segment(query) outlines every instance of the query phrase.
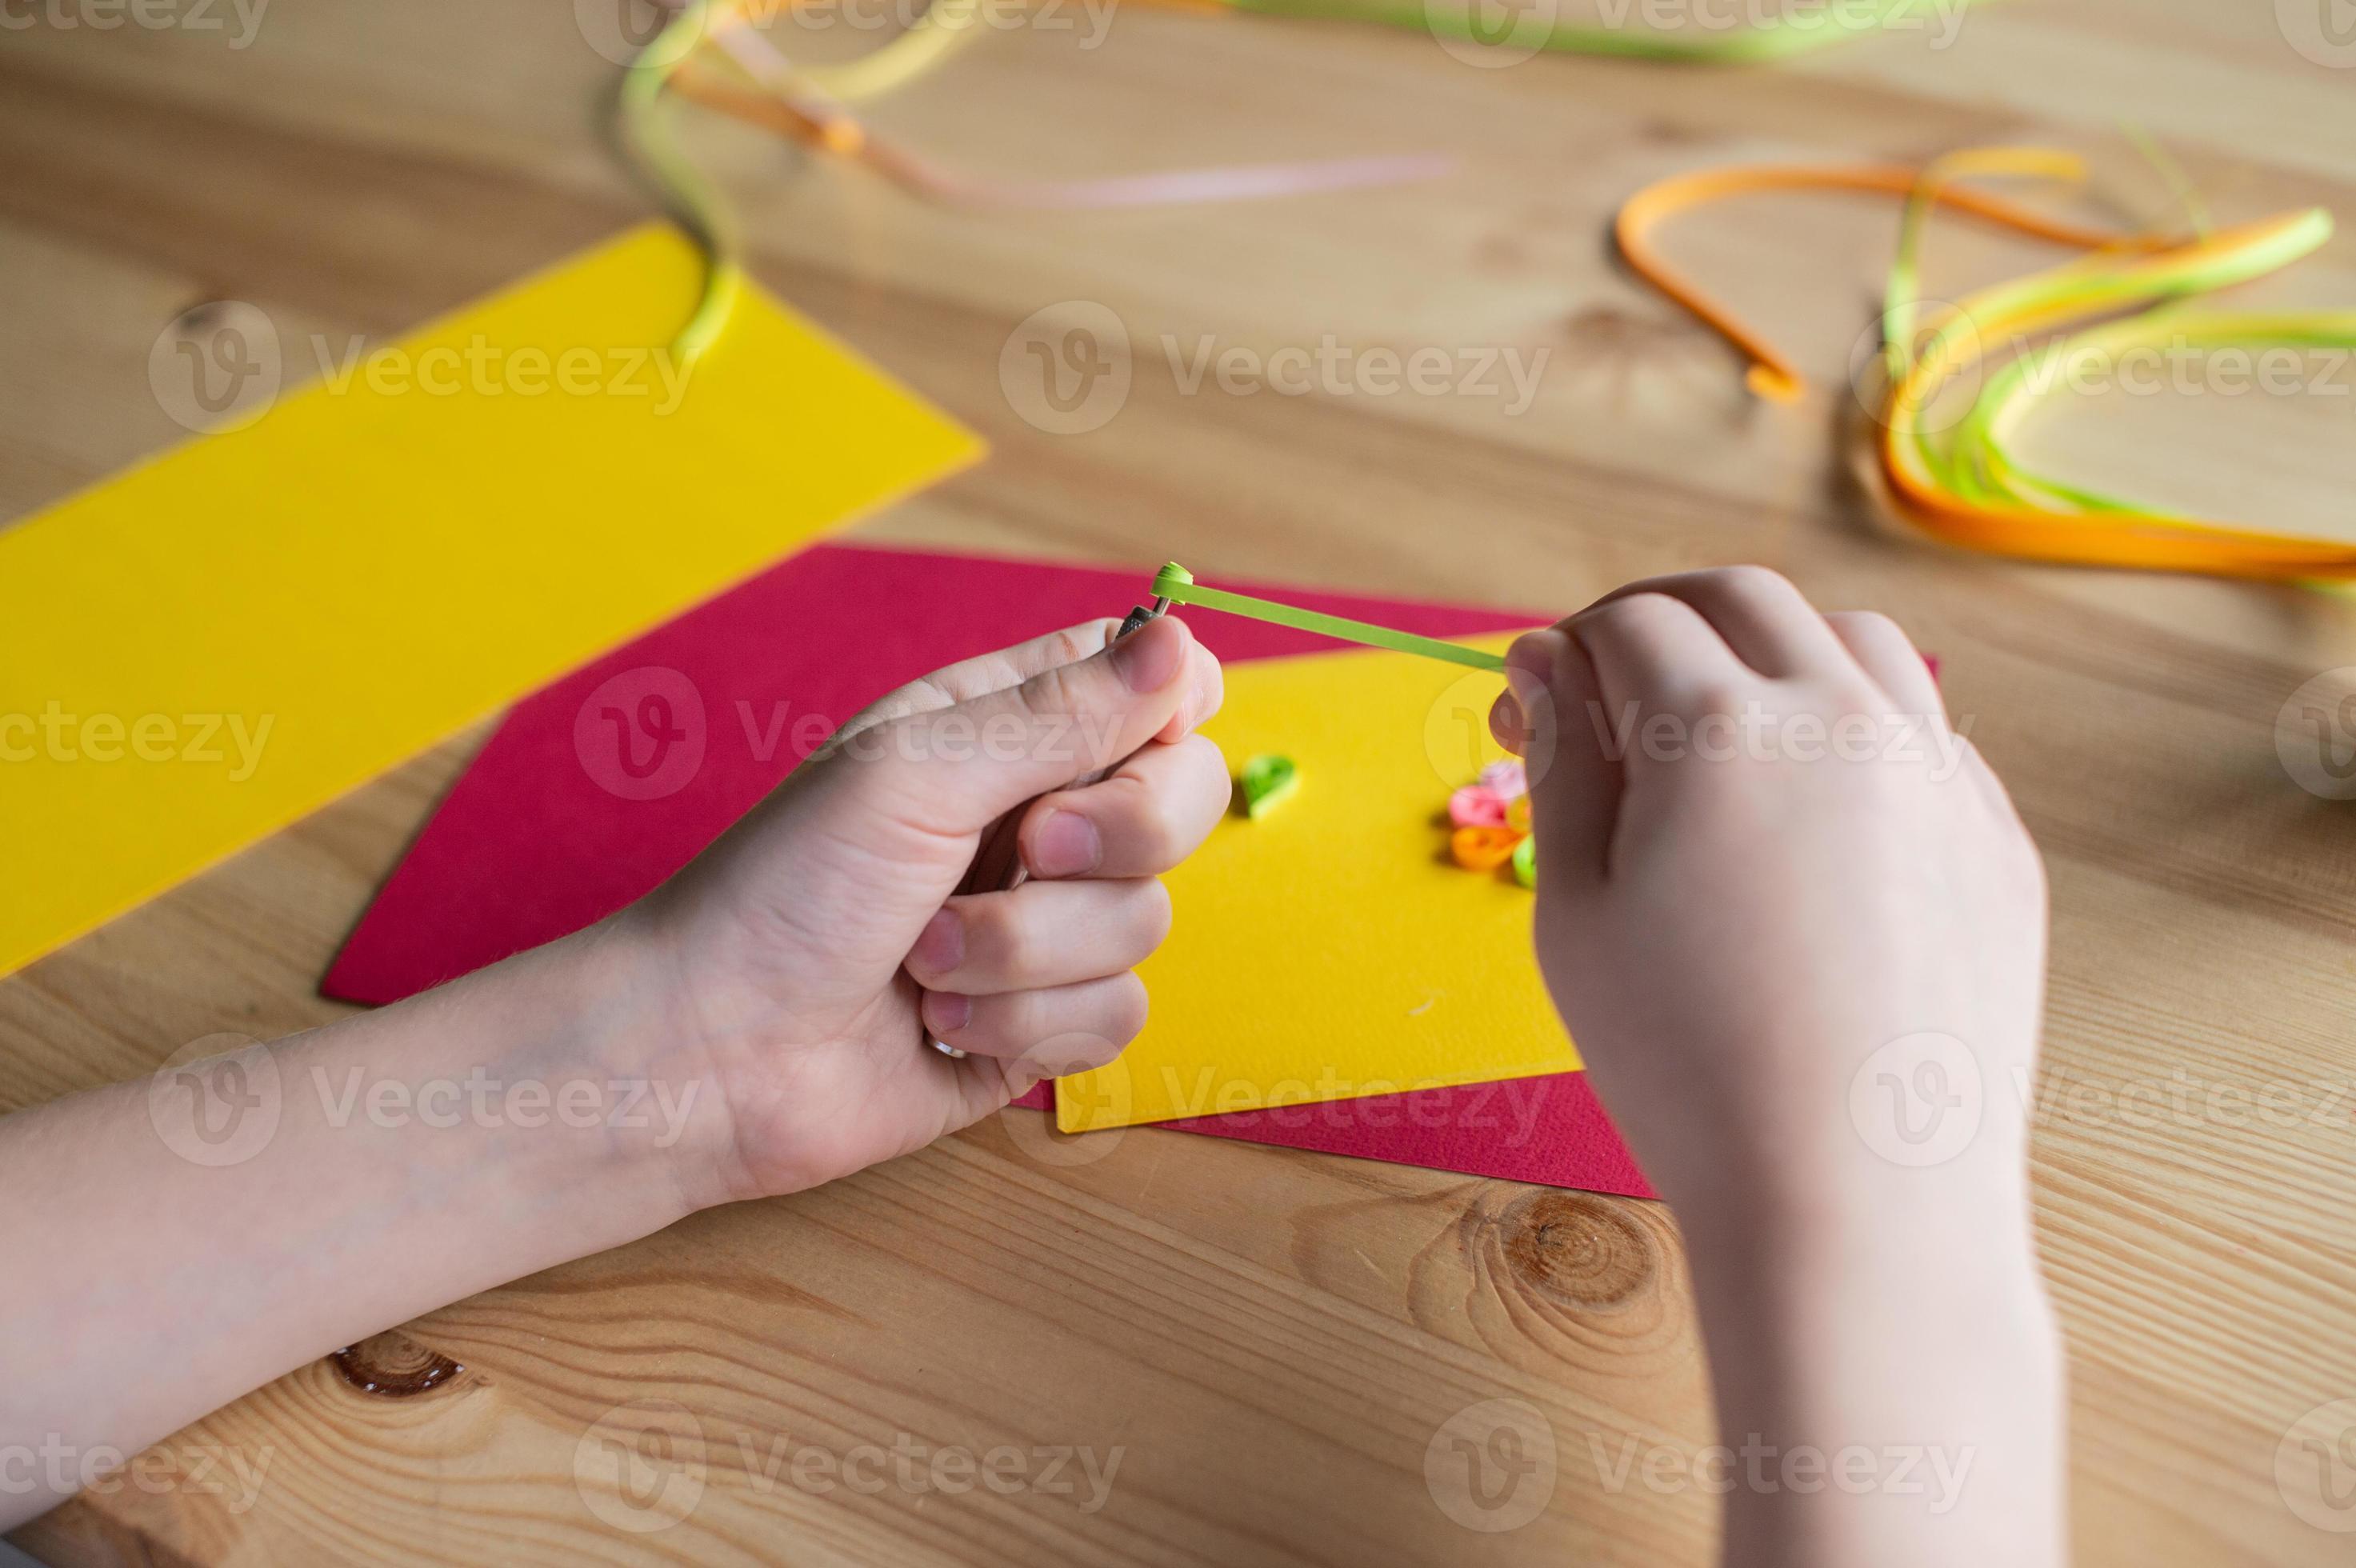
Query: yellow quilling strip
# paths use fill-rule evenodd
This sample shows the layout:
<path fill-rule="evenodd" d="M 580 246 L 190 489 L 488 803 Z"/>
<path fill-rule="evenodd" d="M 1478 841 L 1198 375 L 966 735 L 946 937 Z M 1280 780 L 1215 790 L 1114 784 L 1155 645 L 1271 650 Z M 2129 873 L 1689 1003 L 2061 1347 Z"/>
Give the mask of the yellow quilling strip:
<path fill-rule="evenodd" d="M 1924 425 L 1924 413 L 1949 379 L 1975 374 L 1989 358 L 2029 338 L 2118 310 L 2150 306 L 2264 276 L 2314 252 L 2332 232 L 2329 214 L 2312 209 L 2231 228 L 2146 257 L 2093 257 L 1969 295 L 1931 326 L 1920 354 L 1904 362 L 1883 404 L 1880 464 L 1903 514 L 1927 532 L 1967 548 L 2046 561 L 2279 579 L 2356 576 L 2356 546 L 2160 511 L 2017 471 L 2003 447 L 2060 366 L 2175 338 L 2190 342 L 2292 341 L 2340 345 L 2356 341 L 2356 312 L 2223 317 L 2177 309 L 2153 310 L 2022 352 L 1989 380 L 1944 441 Z M 1893 268 L 1888 319 L 1904 320 L 1913 305 L 1912 273 Z M 1917 203 L 1909 216 L 1919 226 L 1927 206 Z"/>
<path fill-rule="evenodd" d="M 704 251 L 708 261 L 703 288 L 691 316 L 674 340 L 671 350 L 683 367 L 700 359 L 723 329 L 744 280 L 735 235 L 725 202 L 677 146 L 662 104 L 665 89 L 685 63 L 711 24 L 713 0 L 689 0 L 626 70 L 617 102 L 619 141 L 641 173 Z"/>
<path fill-rule="evenodd" d="M 1564 22 L 1548 12 L 1538 18 L 1544 33 L 1524 38 L 1519 15 L 1497 27 L 1494 11 L 1475 0 L 1456 6 L 1427 0 L 1216 0 L 1240 12 L 1280 16 L 1380 23 L 1489 46 L 1502 41 L 1522 49 L 1625 57 L 1707 65 L 1762 64 L 1787 59 L 1896 27 L 1932 10 L 1930 0 L 1875 0 L 1869 9 L 1795 5 L 1784 18 L 1762 26 L 1698 27 L 1676 29 Z M 1201 0 L 1171 0 L 1187 8 L 1198 8 Z"/>

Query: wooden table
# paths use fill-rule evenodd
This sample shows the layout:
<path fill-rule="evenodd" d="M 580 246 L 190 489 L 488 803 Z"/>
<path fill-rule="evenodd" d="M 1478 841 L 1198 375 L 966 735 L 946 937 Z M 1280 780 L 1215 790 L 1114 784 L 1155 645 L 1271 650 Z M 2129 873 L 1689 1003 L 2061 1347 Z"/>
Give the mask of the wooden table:
<path fill-rule="evenodd" d="M 1483 70 L 1413 31 L 1121 8 L 1099 40 L 1067 0 L 1061 27 L 1003 31 L 875 112 L 896 134 L 980 167 L 1071 175 L 1381 150 L 1454 153 L 1461 174 L 1412 187 L 1214 209 L 1047 218 L 952 214 L 703 116 L 690 141 L 741 200 L 762 279 L 992 440 L 988 464 L 875 521 L 862 536 L 1139 564 L 1173 554 L 1236 575 L 1566 608 L 1633 575 L 1750 559 L 1778 564 L 1826 604 L 1886 607 L 1944 658 L 1951 700 L 2013 789 L 2051 866 L 2055 950 L 2034 1159 L 2045 1257 L 2071 1345 L 2075 1541 L 2087 1563 L 2345 1563 L 2351 1540 L 2301 1521 L 2276 1489 L 2276 1445 L 2305 1412 L 2356 1394 L 2355 817 L 2294 785 L 2276 754 L 2276 710 L 2311 675 L 2356 661 L 2356 609 L 2319 594 L 2028 567 L 1956 556 L 1890 531 L 1854 463 L 1845 362 L 1869 323 L 1895 218 L 1883 203 L 1827 198 L 1736 204 L 1676 228 L 1673 249 L 1789 344 L 1819 389 L 1794 409 L 1749 402 L 1725 349 L 1614 267 L 1604 230 L 1618 199 L 1659 172 L 1742 157 L 1904 158 L 2000 138 L 2084 146 L 2127 209 L 2159 212 L 2166 190 L 2115 132 L 2130 117 L 2165 138 L 2224 218 L 2318 202 L 2356 214 L 2356 73 L 2305 59 L 2265 5 L 2211 0 L 2017 0 L 1969 16 L 1950 48 L 1892 35 L 1772 70 L 1723 72 L 1553 56 Z M 741 1206 L 431 1315 L 374 1358 L 447 1356 L 466 1371 L 409 1399 L 369 1393 L 315 1364 L 205 1420 L 170 1446 L 270 1462 L 257 1501 L 193 1484 L 79 1498 L 18 1535 L 50 1562 L 1242 1563 L 1700 1563 L 1713 1551 L 1714 1497 L 1607 1477 L 1629 1439 L 1686 1454 L 1714 1440 L 1678 1237 L 1659 1206 L 1146 1131 L 1078 1163 L 997 1120 L 917 1155 L 794 1199 Z M 188 27 L 0 29 L 0 516 L 26 514 L 176 437 L 145 382 L 148 345 L 184 306 L 215 297 L 259 303 L 282 332 L 388 335 L 631 222 L 648 205 L 608 162 L 595 118 L 615 75 L 554 0 L 276 0 L 250 41 Z M 330 953 L 480 735 L 450 744 L 0 985 L 0 1107 L 135 1075 L 198 1036 L 283 1033 L 337 1015 L 313 990 Z M 2335 398 L 2114 397 L 2055 414 L 2040 454 L 2121 486 L 2298 527 L 2344 527 L 2355 467 L 2346 367 Z M 1550 349 L 1537 398 L 1183 391 L 1162 340 L 1178 347 Z M 1135 364 L 1126 406 L 1099 430 L 1059 436 L 1018 415 L 997 370 L 1016 323 L 1077 300 L 1119 316 Z M 1510 1532 L 1460 1528 L 1425 1481 L 1426 1447 L 1459 1411 L 1498 1397 L 1535 1405 L 1558 1444 L 1545 1512 Z M 1087 1488 L 798 1486 L 792 1456 L 895 1442 L 934 1449 L 1123 1449 L 1108 1503 L 1087 1511 Z M 594 1514 L 574 1484 L 575 1454 L 612 1406 L 676 1401 L 704 1441 L 647 1451 L 657 1481 L 701 1477 L 685 1522 L 638 1533 Z M 2021 271 L 2032 249 L 1950 227 L 1934 245 L 1933 291 Z M 2341 242 L 2256 297 L 2356 301 L 2356 249 Z M 873 38 L 845 20 L 809 49 Z"/>

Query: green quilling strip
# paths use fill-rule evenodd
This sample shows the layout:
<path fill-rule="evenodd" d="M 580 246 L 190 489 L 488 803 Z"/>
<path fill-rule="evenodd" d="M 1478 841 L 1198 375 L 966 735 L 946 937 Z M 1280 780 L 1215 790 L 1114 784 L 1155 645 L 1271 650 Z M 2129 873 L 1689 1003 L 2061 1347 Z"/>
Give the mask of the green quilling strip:
<path fill-rule="evenodd" d="M 1502 656 L 1458 644 L 1196 585 L 1190 572 L 1174 562 L 1166 564 L 1153 579 L 1152 595 L 1178 603 L 1232 613 L 1339 639 L 1493 671 L 1502 671 L 1505 665 Z"/>

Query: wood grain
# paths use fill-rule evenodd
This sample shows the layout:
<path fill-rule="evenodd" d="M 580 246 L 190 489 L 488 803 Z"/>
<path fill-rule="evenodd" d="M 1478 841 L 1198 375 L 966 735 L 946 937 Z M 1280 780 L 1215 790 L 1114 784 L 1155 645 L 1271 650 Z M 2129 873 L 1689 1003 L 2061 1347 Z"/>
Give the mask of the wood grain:
<path fill-rule="evenodd" d="M 1676 257 L 1760 317 L 1819 384 L 1794 409 L 1748 403 L 1725 350 L 1615 268 L 1604 229 L 1617 200 L 1655 173 L 1745 156 L 1915 158 L 1975 140 L 2061 141 L 2094 156 L 2115 210 L 2161 212 L 2168 198 L 2114 129 L 2126 117 L 2167 139 L 2222 218 L 2313 202 L 2356 213 L 2356 81 L 2290 48 L 2270 7 L 2169 0 L 2017 0 L 1969 16 L 1951 48 L 1892 36 L 1769 70 L 1721 72 L 1562 58 L 1478 70 L 1411 31 L 1119 9 L 1094 48 L 1084 27 L 995 34 L 875 114 L 894 134 L 988 170 L 1072 175 L 1384 149 L 1451 152 L 1461 173 L 1413 187 L 1253 206 L 1100 216 L 955 215 L 702 118 L 690 141 L 737 196 L 764 282 L 991 438 L 990 463 L 873 523 L 868 537 L 1141 564 L 1168 557 L 1345 588 L 1567 607 L 1634 574 L 1745 559 L 1773 563 L 1826 603 L 1885 607 L 1944 658 L 1949 697 L 2011 786 L 2051 864 L 2056 927 L 2045 1074 L 2033 1088 L 2041 1241 L 2072 1347 L 2075 1544 L 2086 1563 L 2343 1563 L 2348 1541 L 2303 1523 L 2276 1489 L 2276 1444 L 2302 1412 L 2356 1391 L 2356 1050 L 2348 1027 L 2356 876 L 2349 808 L 2305 794 L 2276 758 L 2275 713 L 2303 680 L 2356 660 L 2348 605 L 2303 592 L 2039 569 L 1950 554 L 1891 530 L 1853 459 L 1845 364 L 1871 315 L 1892 213 L 1841 199 L 1736 203 L 1671 231 Z M 1706 1383 L 1675 1225 L 1659 1207 L 1140 1130 L 1074 1147 L 1013 1112 L 917 1155 L 799 1197 L 705 1213 L 645 1242 L 452 1305 L 363 1350 L 389 1376 L 444 1358 L 465 1369 L 399 1399 L 312 1365 L 160 1444 L 176 1483 L 83 1496 L 17 1535 L 51 1563 L 1697 1563 L 1713 1550 L 1714 1498 L 1608 1479 L 1622 1444 L 1709 1444 Z M 644 212 L 595 131 L 613 75 L 559 4 L 275 0 L 247 48 L 188 29 L 0 31 L 0 516 L 22 516 L 175 437 L 144 380 L 148 344 L 188 304 L 239 297 L 269 310 L 284 335 L 391 333 L 607 233 Z M 336 1015 L 316 977 L 479 735 L 460 738 L 0 985 L 0 1107 L 135 1075 L 200 1035 L 275 1035 Z M 2340 399 L 2090 401 L 2040 430 L 2040 457 L 2108 483 L 2344 535 L 2356 464 Z M 1164 337 L 1181 345 L 1547 349 L 1537 398 L 1189 393 L 1168 369 Z M 1110 424 L 1066 438 L 1025 424 L 997 380 L 1001 347 L 1033 312 L 1076 300 L 1108 306 L 1130 335 L 1134 383 Z M 1459 1528 L 1424 1483 L 1425 1448 L 1451 1415 L 1493 1397 L 1535 1405 L 1558 1440 L 1558 1476 L 1543 1514 L 1503 1534 Z M 894 1444 L 1021 1456 L 1023 1487 L 798 1483 L 794 1460 Z M 1933 245 L 1932 288 L 1957 289 L 2035 262 L 2034 248 L 1949 226 Z M 2252 302 L 2356 299 L 2356 249 L 2340 242 Z M 1122 1452 L 1104 1506 L 1039 1484 L 1045 1451 Z M 633 1453 L 646 1508 L 579 1477 Z"/>

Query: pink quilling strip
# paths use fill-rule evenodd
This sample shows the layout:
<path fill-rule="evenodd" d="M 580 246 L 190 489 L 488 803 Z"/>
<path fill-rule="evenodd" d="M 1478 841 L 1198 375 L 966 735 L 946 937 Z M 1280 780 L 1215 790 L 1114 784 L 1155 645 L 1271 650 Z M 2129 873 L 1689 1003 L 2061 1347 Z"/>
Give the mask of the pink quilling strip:
<path fill-rule="evenodd" d="M 1506 821 L 1505 803 L 1493 791 L 1478 784 L 1459 787 L 1450 797 L 1449 809 L 1451 824 L 1456 827 L 1503 827 Z"/>
<path fill-rule="evenodd" d="M 1526 766 L 1518 760 L 1505 759 L 1491 763 L 1483 768 L 1478 776 L 1479 785 L 1492 791 L 1502 800 L 1509 800 L 1527 793 Z"/>

